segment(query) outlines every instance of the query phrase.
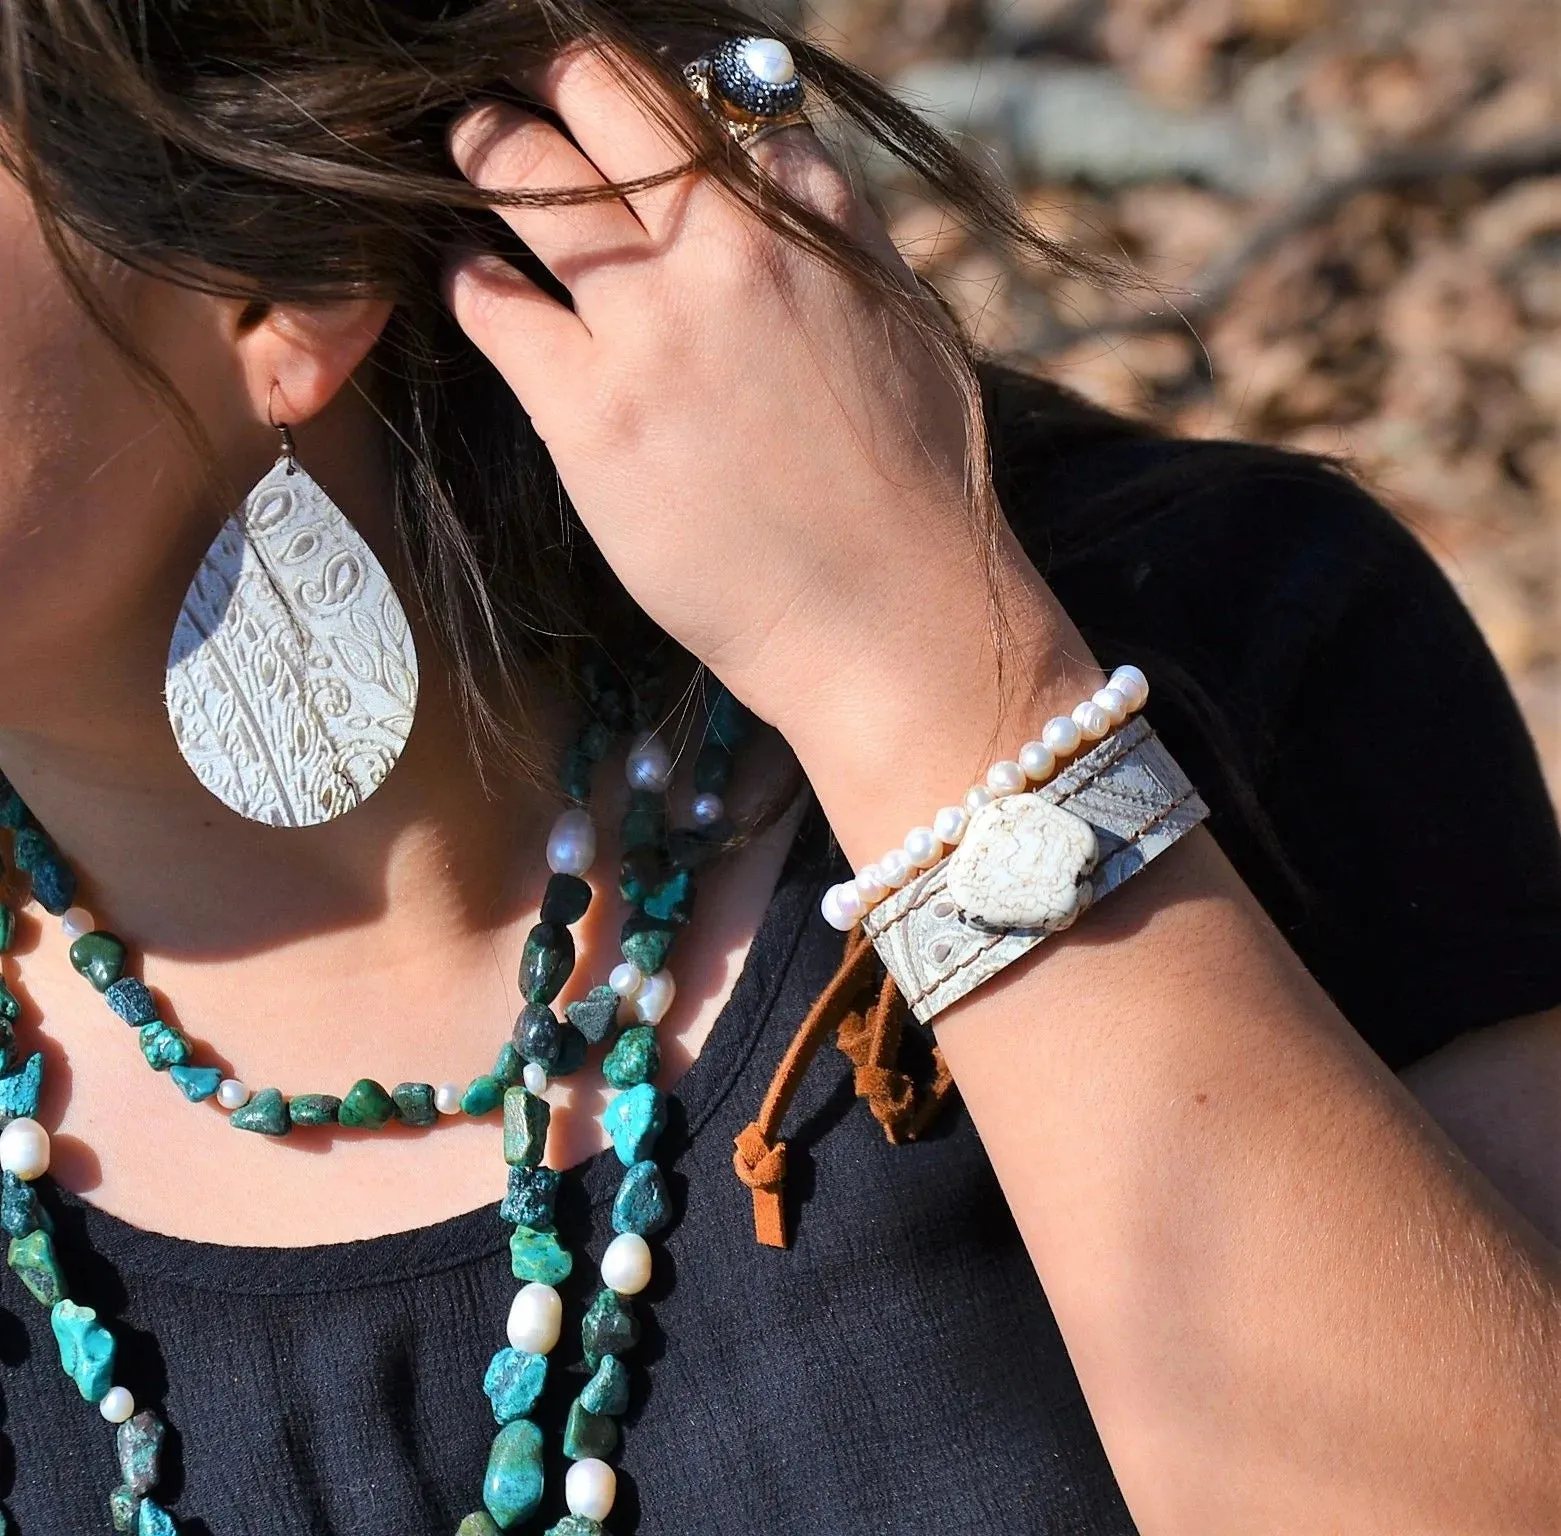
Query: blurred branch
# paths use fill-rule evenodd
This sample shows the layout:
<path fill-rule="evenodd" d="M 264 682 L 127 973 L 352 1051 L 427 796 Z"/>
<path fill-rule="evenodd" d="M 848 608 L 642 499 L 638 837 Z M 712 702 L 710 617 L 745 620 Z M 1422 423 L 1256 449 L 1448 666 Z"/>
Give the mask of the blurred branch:
<path fill-rule="evenodd" d="M 1318 182 L 1278 209 L 1229 254 L 1212 264 L 1177 306 L 1087 325 L 1049 327 L 1041 342 L 1044 352 L 1057 353 L 1085 340 L 1127 335 L 1149 335 L 1188 330 L 1222 310 L 1250 270 L 1294 234 L 1330 219 L 1352 198 L 1371 192 L 1410 191 L 1451 179 L 1473 180 L 1493 189 L 1530 177 L 1561 173 L 1561 128 L 1489 149 L 1462 150 L 1445 146 L 1391 151 L 1367 162 L 1351 173 Z"/>

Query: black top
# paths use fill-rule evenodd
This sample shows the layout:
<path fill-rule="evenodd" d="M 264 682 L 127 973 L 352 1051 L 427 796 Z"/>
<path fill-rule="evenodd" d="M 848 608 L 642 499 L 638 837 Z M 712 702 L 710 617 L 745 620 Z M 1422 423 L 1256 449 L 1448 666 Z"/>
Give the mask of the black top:
<path fill-rule="evenodd" d="M 1211 829 L 1349 1019 L 1395 1070 L 1468 1030 L 1561 1001 L 1561 845 L 1532 749 L 1501 676 L 1456 596 L 1410 536 L 1364 495 L 1317 469 L 1219 446 L 1122 441 L 1034 470 L 1016 524 L 1107 665 L 1142 658 L 1156 689 L 1147 714 L 1213 809 Z M 683 1107 L 663 1143 L 681 1220 L 657 1247 L 649 1336 L 636 1352 L 614 1536 L 901 1536 L 987 1532 L 1111 1536 L 1133 1530 L 1051 1313 L 969 1119 L 956 1106 L 931 1140 L 892 1149 L 853 1094 L 844 1057 L 821 1055 L 788 1122 L 795 1245 L 785 1253 L 755 1246 L 749 1196 L 731 1172 L 732 1138 L 752 1116 L 791 1031 L 837 963 L 843 941 L 817 914 L 822 884 L 843 874 L 816 815 L 800 836 L 728 1005 L 677 1093 Z M 165 1490 L 185 1532 L 233 1536 L 372 1536 L 452 1532 L 478 1498 L 494 1424 L 480 1384 L 515 1289 L 496 1206 L 410 1233 L 307 1250 L 225 1249 L 143 1233 L 53 1192 L 72 1292 L 119 1324 L 123 1382 L 174 1425 Z M 64 1381 L 45 1315 L 8 1276 L 0 1329 L 10 1509 L 23 1536 L 103 1531 L 115 1471 L 110 1430 Z M 563 1514 L 557 1444 L 578 1371 L 579 1288 L 566 1288 L 566 1327 L 539 1415 L 554 1459 L 540 1530 Z M 618 1167 L 610 1153 L 589 1163 L 559 1205 L 565 1239 L 600 1259 Z M 1086 506 L 1106 541 L 1091 554 L 1068 553 Z M 1204 695 L 1226 705 L 1227 736 L 1199 714 Z M 1124 514 L 1141 491 L 1156 515 Z"/>

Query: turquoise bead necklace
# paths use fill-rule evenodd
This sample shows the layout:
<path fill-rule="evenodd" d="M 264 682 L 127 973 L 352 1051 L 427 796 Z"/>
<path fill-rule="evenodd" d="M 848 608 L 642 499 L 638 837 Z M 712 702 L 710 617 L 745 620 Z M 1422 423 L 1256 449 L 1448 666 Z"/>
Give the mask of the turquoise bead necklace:
<path fill-rule="evenodd" d="M 542 1165 L 551 1108 L 542 1093 L 549 1078 L 579 1070 L 590 1047 L 617 1033 L 602 1062 L 603 1077 L 617 1092 L 601 1116 L 624 1172 L 611 1211 L 614 1237 L 601 1258 L 601 1283 L 579 1325 L 586 1378 L 570 1409 L 564 1433 L 567 1514 L 546 1536 L 604 1536 L 617 1482 L 608 1459 L 616 1450 L 630 1386 L 622 1358 L 641 1334 L 631 1301 L 649 1283 L 653 1259 L 647 1240 L 672 1219 L 667 1187 L 652 1150 L 666 1123 L 668 1098 L 653 1085 L 661 1060 L 654 1030 L 674 995 L 665 959 L 692 914 L 696 870 L 721 848 L 730 832 L 722 800 L 752 718 L 720 687 L 707 703 L 705 732 L 695 763 L 694 825 L 669 830 L 666 797 L 671 758 L 651 730 L 656 678 L 643 670 L 621 687 L 604 658 L 593 657 L 580 670 L 590 719 L 563 756 L 562 787 L 571 802 L 548 839 L 551 874 L 539 919 L 526 940 L 519 977 L 526 1004 L 493 1069 L 465 1086 L 358 1081 L 341 1097 L 248 1090 L 213 1067 L 196 1064 L 189 1040 L 161 1019 L 154 994 L 125 970 L 126 946 L 75 908 L 76 876 L 10 785 L 0 776 L 0 827 L 12 831 L 12 861 L 42 907 L 67 921 L 72 964 L 137 1032 L 144 1057 L 194 1103 L 216 1096 L 237 1128 L 280 1137 L 296 1126 L 429 1126 L 445 1115 L 484 1116 L 502 1108 L 507 1188 L 499 1213 L 511 1228 L 511 1271 L 522 1283 L 506 1322 L 507 1345 L 493 1355 L 482 1383 L 497 1424 L 478 1509 L 461 1521 L 457 1536 L 493 1536 L 529 1521 L 543 1502 L 542 1432 L 531 1418 L 561 1331 L 563 1304 L 556 1288 L 573 1273 L 574 1258 L 556 1233 L 554 1205 L 562 1174 Z M 115 1339 L 93 1310 L 70 1300 L 48 1213 L 30 1186 L 48 1167 L 48 1135 L 36 1120 L 45 1063 L 37 1051 L 19 1065 L 17 1000 L 0 976 L 0 1223 L 10 1239 L 6 1261 L 32 1296 L 48 1309 L 65 1374 L 115 1428 L 120 1481 L 107 1500 L 113 1530 L 135 1536 L 177 1536 L 173 1516 L 154 1498 L 166 1425 L 114 1381 Z M 551 1006 L 574 972 L 572 927 L 585 915 L 593 894 L 583 875 L 594 857 L 594 831 L 587 812 L 595 765 L 630 731 L 640 732 L 626 759 L 632 794 L 622 824 L 619 892 L 631 909 L 620 935 L 621 961 L 608 980 L 556 1015 Z M 15 915 L 0 902 L 0 956 L 11 948 Z"/>

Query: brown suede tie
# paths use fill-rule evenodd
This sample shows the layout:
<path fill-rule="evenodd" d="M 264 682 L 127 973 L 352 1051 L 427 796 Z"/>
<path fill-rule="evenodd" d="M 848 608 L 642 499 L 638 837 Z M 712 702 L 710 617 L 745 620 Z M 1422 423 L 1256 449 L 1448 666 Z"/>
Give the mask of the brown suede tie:
<path fill-rule="evenodd" d="M 734 1165 L 738 1178 L 752 1190 L 757 1241 L 767 1246 L 788 1247 L 783 1201 L 787 1146 L 777 1137 L 786 1112 L 820 1046 L 833 1030 L 838 1033 L 838 1046 L 853 1064 L 855 1092 L 867 1102 L 892 1145 L 916 1140 L 936 1117 L 955 1085 L 939 1050 L 933 1046 L 935 1078 L 918 1099 L 918 1086 L 897 1065 L 907 1007 L 892 977 L 885 973 L 869 1006 L 861 1005 L 877 981 L 877 956 L 870 941 L 858 930 L 848 938 L 843 961 L 798 1028 L 773 1077 L 757 1118 L 736 1137 Z"/>

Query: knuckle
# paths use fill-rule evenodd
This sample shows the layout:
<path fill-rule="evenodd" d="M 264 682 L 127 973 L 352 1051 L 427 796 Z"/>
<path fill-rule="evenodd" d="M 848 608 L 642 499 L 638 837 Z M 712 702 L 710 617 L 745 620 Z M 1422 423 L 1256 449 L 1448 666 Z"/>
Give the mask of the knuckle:
<path fill-rule="evenodd" d="M 787 193 L 833 223 L 848 228 L 854 226 L 858 218 L 859 201 L 847 175 L 827 153 L 810 130 L 777 133 L 754 147 L 764 171 Z"/>

